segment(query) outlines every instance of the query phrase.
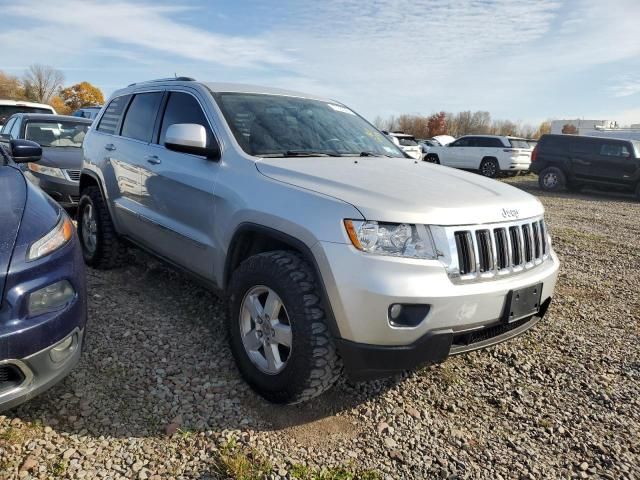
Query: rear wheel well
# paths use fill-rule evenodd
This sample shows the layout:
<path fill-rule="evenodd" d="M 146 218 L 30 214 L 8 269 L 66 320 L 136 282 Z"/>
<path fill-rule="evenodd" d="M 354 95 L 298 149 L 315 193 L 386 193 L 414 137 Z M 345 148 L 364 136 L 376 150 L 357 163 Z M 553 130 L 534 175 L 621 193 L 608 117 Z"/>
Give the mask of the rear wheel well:
<path fill-rule="evenodd" d="M 482 158 L 481 162 L 483 162 L 487 160 L 496 160 L 494 161 L 498 162 L 497 158 L 493 156 L 486 156 Z"/>

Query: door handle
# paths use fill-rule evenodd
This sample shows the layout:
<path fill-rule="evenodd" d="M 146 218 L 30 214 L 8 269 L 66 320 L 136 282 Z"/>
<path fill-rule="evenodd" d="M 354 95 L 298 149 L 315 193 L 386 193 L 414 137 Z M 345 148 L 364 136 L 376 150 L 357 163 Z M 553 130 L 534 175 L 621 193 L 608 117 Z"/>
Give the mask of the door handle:
<path fill-rule="evenodd" d="M 105 148 L 108 151 L 112 151 L 116 150 L 116 149 L 115 145 L 110 143 L 110 144 L 105 145 L 104 149 Z"/>
<path fill-rule="evenodd" d="M 147 156 L 146 158 L 147 162 L 151 164 L 156 165 L 161 163 L 161 160 L 155 155 L 151 155 L 153 156 Z"/>

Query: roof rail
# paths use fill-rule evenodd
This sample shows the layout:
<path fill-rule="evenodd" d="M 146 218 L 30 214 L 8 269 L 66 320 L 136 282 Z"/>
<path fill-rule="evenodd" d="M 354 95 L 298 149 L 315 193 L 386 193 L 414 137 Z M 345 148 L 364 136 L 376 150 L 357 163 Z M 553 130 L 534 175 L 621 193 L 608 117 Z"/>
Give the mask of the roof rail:
<path fill-rule="evenodd" d="M 174 81 L 195 81 L 195 79 L 190 77 L 182 76 L 178 77 L 170 77 L 150 80 L 139 82 L 135 82 L 127 86 L 130 87 L 138 84 L 153 83 L 159 82 Z"/>

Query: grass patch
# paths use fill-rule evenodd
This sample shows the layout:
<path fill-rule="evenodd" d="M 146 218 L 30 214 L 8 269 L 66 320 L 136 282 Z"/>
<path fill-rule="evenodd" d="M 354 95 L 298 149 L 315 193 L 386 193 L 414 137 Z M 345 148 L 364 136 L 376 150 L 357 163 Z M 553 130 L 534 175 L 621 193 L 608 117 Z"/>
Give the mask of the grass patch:
<path fill-rule="evenodd" d="M 237 444 L 235 441 L 231 440 L 221 447 L 214 470 L 223 477 L 238 480 L 264 480 L 274 473 L 274 468 L 267 459 L 254 450 Z M 347 466 L 317 470 L 301 464 L 294 464 L 288 470 L 288 474 L 292 479 L 301 480 L 381 480 L 382 478 L 377 472 L 369 470 L 362 470 Z"/>
<path fill-rule="evenodd" d="M 266 478 L 272 473 L 273 469 L 272 465 L 256 451 L 251 449 L 241 447 L 234 441 L 230 441 L 221 448 L 216 464 L 216 469 L 218 473 L 237 480 L 261 480 Z"/>
<path fill-rule="evenodd" d="M 61 476 L 66 472 L 68 465 L 66 461 L 62 459 L 59 460 L 52 465 L 51 464 L 50 470 L 51 474 L 56 478 Z"/>
<path fill-rule="evenodd" d="M 292 479 L 301 480 L 380 480 L 382 477 L 377 472 L 368 470 L 358 470 L 346 467 L 342 467 L 323 469 L 319 471 L 315 471 L 309 467 L 302 465 L 296 464 L 291 467 L 289 472 Z"/>

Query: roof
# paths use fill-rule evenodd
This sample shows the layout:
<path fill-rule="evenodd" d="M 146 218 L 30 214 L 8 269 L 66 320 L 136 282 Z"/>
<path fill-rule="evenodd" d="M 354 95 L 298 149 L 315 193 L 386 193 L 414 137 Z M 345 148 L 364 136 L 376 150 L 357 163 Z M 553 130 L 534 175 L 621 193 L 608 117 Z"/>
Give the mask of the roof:
<path fill-rule="evenodd" d="M 65 115 L 44 114 L 38 113 L 39 114 L 23 113 L 19 113 L 15 116 L 20 116 L 26 120 L 58 121 L 72 121 L 80 123 L 91 124 L 92 120 L 80 117 L 69 116 Z"/>
<path fill-rule="evenodd" d="M 54 109 L 50 105 L 46 104 L 31 102 L 27 101 L 17 100 L 0 99 L 0 105 L 19 106 L 24 106 L 38 108 L 47 108 Z"/>

